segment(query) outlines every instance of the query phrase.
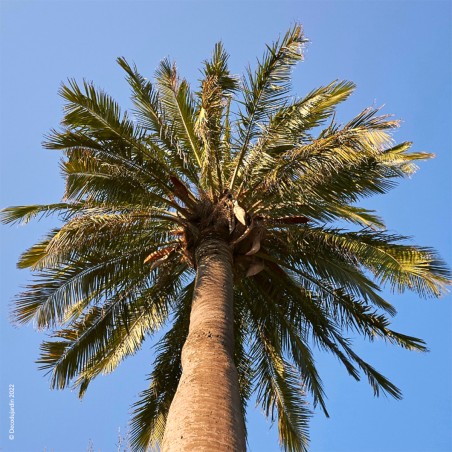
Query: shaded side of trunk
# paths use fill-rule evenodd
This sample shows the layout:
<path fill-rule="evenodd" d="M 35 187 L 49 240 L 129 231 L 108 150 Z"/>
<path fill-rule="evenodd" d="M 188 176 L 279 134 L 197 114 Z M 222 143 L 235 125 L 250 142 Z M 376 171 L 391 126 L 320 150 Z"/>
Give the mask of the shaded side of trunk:
<path fill-rule="evenodd" d="M 182 351 L 182 376 L 169 411 L 162 447 L 162 451 L 167 452 L 216 451 L 245 451 L 245 437 L 237 371 L 233 359 L 234 342 L 233 337 L 233 286 L 232 257 L 229 249 L 223 241 L 206 238 L 196 251 L 197 273 L 190 320 L 189 334 Z"/>

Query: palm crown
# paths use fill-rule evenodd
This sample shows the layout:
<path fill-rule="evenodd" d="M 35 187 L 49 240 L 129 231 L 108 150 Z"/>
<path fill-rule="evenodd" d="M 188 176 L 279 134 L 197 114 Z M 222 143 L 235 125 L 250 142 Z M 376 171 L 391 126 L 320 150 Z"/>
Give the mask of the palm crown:
<path fill-rule="evenodd" d="M 354 379 L 364 372 L 376 395 L 382 391 L 400 399 L 400 390 L 354 352 L 343 332 L 352 330 L 371 340 L 377 337 L 411 350 L 425 350 L 424 341 L 391 330 L 388 318 L 397 311 L 381 296 L 379 286 L 387 284 L 396 291 L 412 290 L 423 296 L 440 296 L 450 275 L 432 249 L 405 244 L 405 237 L 387 233 L 381 219 L 355 203 L 365 196 L 387 192 L 398 179 L 416 171 L 415 161 L 432 157 L 425 153 L 408 153 L 411 143 L 393 144 L 390 133 L 399 123 L 369 107 L 343 126 L 334 122 L 335 107 L 352 93 L 355 84 L 340 80 L 314 90 L 300 100 L 289 96 L 291 69 L 301 58 L 305 40 L 298 24 L 281 39 L 269 47 L 254 72 L 249 69 L 241 80 L 231 75 L 227 67 L 228 55 L 218 43 L 210 60 L 204 62 L 200 90 L 194 94 L 169 60 L 161 61 L 154 86 L 122 58 L 117 61 L 127 74 L 135 107 L 133 120 L 106 94 L 85 81 L 81 87 L 72 79 L 60 89 L 66 104 L 61 130 L 50 133 L 44 147 L 65 151 L 61 166 L 67 185 L 62 203 L 4 208 L 3 222 L 27 221 L 35 216 L 58 213 L 63 223 L 21 256 L 18 267 L 34 269 L 36 279 L 17 299 L 13 313 L 18 324 L 33 321 L 39 329 L 54 329 L 54 339 L 42 343 L 41 367 L 50 371 L 53 388 L 77 387 L 81 398 L 96 375 L 112 372 L 121 361 L 138 350 L 145 339 L 169 322 L 171 327 L 157 345 L 158 352 L 147 389 L 135 405 L 131 427 L 133 447 L 139 449 L 160 444 L 169 410 L 181 376 L 181 351 L 188 333 L 198 246 L 207 235 L 222 238 L 233 252 L 234 290 L 234 359 L 238 372 L 243 413 L 248 399 L 254 392 L 268 417 L 277 418 L 281 444 L 289 451 L 306 448 L 309 411 L 305 402 L 306 393 L 326 411 L 322 383 L 315 366 L 311 348 L 313 344 L 336 355 Z M 335 227 L 336 220 L 356 225 L 351 231 Z"/>

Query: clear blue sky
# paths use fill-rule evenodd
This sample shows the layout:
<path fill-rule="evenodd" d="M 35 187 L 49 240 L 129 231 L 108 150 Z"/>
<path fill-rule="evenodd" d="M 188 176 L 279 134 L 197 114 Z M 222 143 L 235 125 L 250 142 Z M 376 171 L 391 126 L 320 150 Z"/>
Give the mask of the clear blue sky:
<path fill-rule="evenodd" d="M 414 236 L 416 243 L 436 247 L 447 261 L 452 264 L 451 233 L 452 180 L 451 139 L 451 45 L 452 3 L 448 1 L 318 1 L 314 2 L 118 1 L 1 1 L 0 63 L 1 91 L 0 145 L 1 149 L 1 206 L 54 202 L 62 197 L 63 183 L 58 171 L 59 154 L 41 149 L 42 136 L 61 119 L 62 100 L 56 95 L 60 82 L 70 77 L 91 79 L 111 93 L 123 106 L 129 106 L 128 88 L 114 59 L 121 55 L 134 62 L 150 79 L 159 61 L 168 55 L 177 60 L 180 71 L 196 85 L 200 61 L 209 56 L 215 42 L 221 39 L 231 54 L 231 69 L 240 74 L 246 64 L 262 54 L 265 43 L 269 43 L 296 21 L 301 21 L 311 42 L 307 49 L 305 61 L 294 72 L 294 91 L 298 96 L 335 79 L 350 79 L 357 83 L 357 92 L 340 110 L 339 118 L 351 117 L 366 106 L 385 104 L 384 112 L 393 113 L 405 122 L 395 136 L 398 141 L 413 140 L 415 150 L 435 152 L 437 159 L 423 163 L 418 174 L 385 197 L 371 199 L 366 204 L 379 210 L 391 230 Z M 330 420 L 317 411 L 311 424 L 312 452 L 443 452 L 452 450 L 452 370 L 452 297 L 424 301 L 409 293 L 402 296 L 388 295 L 400 312 L 392 325 L 403 332 L 424 338 L 432 352 L 418 355 L 378 343 L 368 345 L 356 340 L 356 349 L 404 390 L 404 400 L 374 399 L 366 380 L 356 384 L 335 360 L 318 353 L 318 363 L 329 398 Z M 125 433 L 130 406 L 147 383 L 145 379 L 152 366 L 152 343 L 147 341 L 139 354 L 123 363 L 115 373 L 95 380 L 82 403 L 69 391 L 50 391 L 48 381 L 34 364 L 43 335 L 30 327 L 14 328 L 8 322 L 8 304 L 30 277 L 26 271 L 17 271 L 14 266 L 20 252 L 40 238 L 55 221 L 47 220 L 24 227 L 1 228 L 1 325 L 0 451 L 85 451 L 91 438 L 95 451 L 114 452 L 118 428 Z M 278 451 L 277 434 L 251 402 L 249 410 L 249 449 L 253 452 Z M 16 401 L 15 440 L 8 442 L 8 384 L 15 384 Z"/>

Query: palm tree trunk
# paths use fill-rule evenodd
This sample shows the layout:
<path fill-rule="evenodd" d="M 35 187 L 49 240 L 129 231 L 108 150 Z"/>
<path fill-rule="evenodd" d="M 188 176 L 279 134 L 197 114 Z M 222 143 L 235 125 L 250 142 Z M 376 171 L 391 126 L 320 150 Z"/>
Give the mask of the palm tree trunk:
<path fill-rule="evenodd" d="M 223 451 L 246 451 L 243 414 L 242 416 L 237 369 L 233 360 L 234 341 L 233 336 L 233 288 L 232 255 L 226 243 L 220 240 L 210 238 L 203 241 L 196 251 L 197 275 L 190 319 L 189 333 L 182 351 L 182 375 L 168 415 L 162 446 L 162 452 Z"/>

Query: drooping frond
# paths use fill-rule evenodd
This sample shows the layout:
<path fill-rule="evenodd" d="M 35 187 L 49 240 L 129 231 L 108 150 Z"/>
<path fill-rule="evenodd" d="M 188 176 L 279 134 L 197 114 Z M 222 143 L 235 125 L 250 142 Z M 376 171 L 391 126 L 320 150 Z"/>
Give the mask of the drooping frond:
<path fill-rule="evenodd" d="M 107 373 L 112 371 L 127 355 L 135 353 L 146 336 L 159 329 L 167 317 L 174 295 L 180 288 L 180 277 L 185 268 L 174 260 L 165 269 L 145 278 L 141 274 L 113 290 L 108 293 L 101 307 L 95 305 L 88 308 L 82 316 L 55 334 L 57 340 L 43 342 L 40 360 L 41 368 L 52 372 L 51 386 L 60 389 L 65 387 L 77 376 L 76 386 L 81 385 L 81 394 L 85 392 L 88 382 L 102 372 Z"/>
<path fill-rule="evenodd" d="M 118 213 L 99 208 L 88 208 L 80 215 L 74 216 L 42 241 L 25 252 L 19 261 L 19 266 L 23 268 L 30 267 L 37 271 L 34 284 L 29 285 L 26 291 L 18 296 L 13 315 L 20 324 L 34 320 L 39 328 L 48 328 L 65 321 L 81 309 L 108 294 L 116 287 L 121 287 L 128 276 L 139 275 L 143 278 L 149 272 L 142 264 L 148 253 L 175 239 L 170 236 L 171 223 L 162 222 L 157 212 L 154 218 L 152 209 L 139 212 L 133 211 Z"/>
<path fill-rule="evenodd" d="M 246 303 L 243 292 L 240 288 L 240 286 L 236 286 L 234 292 L 234 360 L 237 370 L 239 382 L 241 405 L 242 414 L 245 426 L 245 436 L 247 436 L 246 416 L 248 403 L 253 391 L 253 375 L 252 360 L 249 354 L 248 345 L 250 335 L 248 329 L 248 319 Z"/>
<path fill-rule="evenodd" d="M 242 295 L 247 302 L 248 309 L 253 310 L 252 315 L 259 319 L 260 324 L 265 325 L 268 331 L 274 331 L 273 339 L 279 348 L 295 366 L 299 373 L 299 377 L 307 391 L 313 396 L 315 406 L 319 403 L 327 416 L 323 385 L 315 367 L 315 362 L 310 347 L 307 342 L 307 337 L 303 331 L 304 327 L 298 312 L 291 304 L 289 299 L 281 296 L 281 289 L 275 280 L 269 279 L 265 271 L 255 277 L 248 280 Z M 254 299 L 259 301 L 253 303 Z"/>
<path fill-rule="evenodd" d="M 130 422 L 131 428 L 131 442 L 134 450 L 147 450 L 151 447 L 157 448 L 162 440 L 169 408 L 176 391 L 181 375 L 181 354 L 182 348 L 188 334 L 189 320 L 194 284 L 192 283 L 182 290 L 176 303 L 178 307 L 171 329 L 156 346 L 157 356 L 153 371 L 149 378 L 151 386 L 140 394 L 140 400 L 133 404 L 133 416 Z"/>
<path fill-rule="evenodd" d="M 319 256 L 308 261 L 304 257 L 304 261 L 293 264 L 284 260 L 281 249 L 274 253 L 279 257 L 273 257 L 265 253 L 260 251 L 257 256 L 269 262 L 280 266 L 296 275 L 302 285 L 310 290 L 316 291 L 320 290 L 323 286 L 324 281 L 333 287 L 338 288 L 343 288 L 349 293 L 393 314 L 396 312 L 393 306 L 381 297 L 378 292 L 380 291 L 379 287 L 369 279 L 357 268 L 350 262 L 345 259 L 339 259 L 336 254 L 336 262 L 327 260 L 323 256 Z"/>
<path fill-rule="evenodd" d="M 355 353 L 352 349 L 349 340 L 341 335 L 343 317 L 337 315 L 337 299 L 330 299 L 329 304 L 324 303 L 325 298 L 319 298 L 315 292 L 308 291 L 295 279 L 286 273 L 276 269 L 271 273 L 273 280 L 273 285 L 282 289 L 280 295 L 288 299 L 287 306 L 295 310 L 293 316 L 303 323 L 304 334 L 311 335 L 315 344 L 335 355 L 346 368 L 350 375 L 359 381 L 360 377 L 355 364 L 365 373 L 371 383 L 376 396 L 382 391 L 396 398 L 402 397 L 400 391 L 386 378 L 380 374 Z M 409 349 L 422 351 L 426 350 L 421 340 L 394 332 L 387 328 L 387 321 L 382 322 L 382 318 L 376 321 L 375 316 L 368 316 L 364 321 L 373 333 L 385 338 L 390 342 L 397 344 Z"/>
<path fill-rule="evenodd" d="M 80 203 L 55 203 L 57 204 L 36 205 L 18 206 L 14 206 L 6 208 L 1 211 L 1 222 L 4 224 L 15 224 L 13 223 L 27 224 L 32 219 L 36 217 L 41 218 L 55 213 L 56 212 L 65 212 L 70 215 L 82 209 L 84 204 Z"/>
<path fill-rule="evenodd" d="M 108 332 L 108 338 L 105 347 L 100 349 L 97 353 L 90 358 L 89 363 L 79 375 L 74 384 L 75 387 L 79 387 L 79 397 L 83 397 L 90 382 L 101 373 L 105 374 L 110 373 L 127 357 L 136 353 L 140 348 L 145 338 L 153 334 L 160 329 L 168 317 L 170 308 L 174 302 L 174 295 L 181 287 L 181 272 L 185 268 L 173 264 L 172 266 L 166 268 L 164 273 L 159 275 L 152 287 L 145 289 L 133 303 L 128 305 L 126 311 L 125 321 L 116 328 Z"/>
<path fill-rule="evenodd" d="M 18 295 L 13 312 L 13 317 L 17 323 L 27 323 L 33 320 L 38 328 L 51 328 L 67 321 L 69 313 L 74 316 L 76 307 L 83 309 L 90 304 L 101 300 L 104 295 L 116 287 L 124 284 L 123 279 L 125 275 L 132 275 L 134 271 L 140 271 L 143 278 L 145 273 L 141 269 L 144 256 L 138 252 L 141 250 L 137 247 L 117 256 L 110 256 L 109 260 L 106 256 L 92 254 L 88 257 L 78 259 L 63 266 L 41 270 L 35 279 L 35 283 L 27 286 L 26 291 Z"/>
<path fill-rule="evenodd" d="M 307 430 L 310 413 L 305 400 L 304 388 L 301 384 L 300 376 L 284 358 L 280 344 L 279 331 L 271 327 L 267 319 L 256 312 L 257 305 L 247 305 L 251 324 L 250 326 L 253 338 L 250 347 L 250 355 L 255 377 L 254 383 L 257 393 L 257 401 L 261 404 L 265 414 L 273 421 L 278 420 L 278 428 L 281 445 L 288 451 L 306 451 L 309 439 Z"/>
<path fill-rule="evenodd" d="M 443 292 L 450 279 L 450 274 L 446 266 L 432 249 L 425 247 L 420 247 L 403 243 L 408 238 L 380 231 L 376 232 L 369 229 L 364 229 L 357 232 L 347 232 L 337 229 L 317 228 L 311 227 L 294 229 L 287 233 L 285 251 L 288 246 L 297 248 L 293 253 L 294 260 L 305 264 L 305 268 L 314 267 L 316 274 L 327 278 L 335 278 L 336 284 L 341 285 L 340 273 L 345 272 L 347 281 L 353 281 L 353 273 L 358 273 L 358 281 L 364 281 L 359 268 L 364 268 L 373 273 L 381 285 L 389 282 L 391 289 L 402 292 L 406 289 L 410 289 L 423 296 L 440 296 Z M 310 257 L 309 262 L 302 255 L 316 256 Z"/>

